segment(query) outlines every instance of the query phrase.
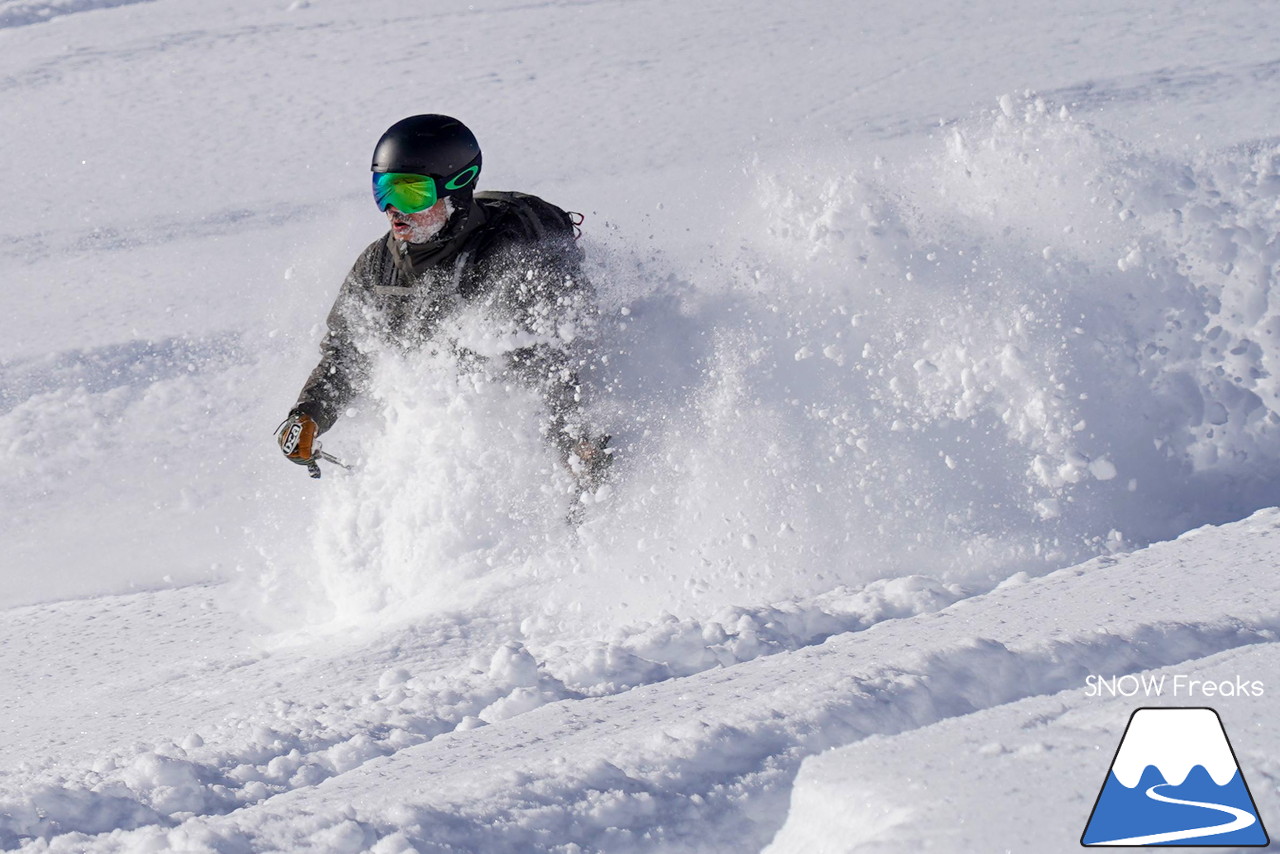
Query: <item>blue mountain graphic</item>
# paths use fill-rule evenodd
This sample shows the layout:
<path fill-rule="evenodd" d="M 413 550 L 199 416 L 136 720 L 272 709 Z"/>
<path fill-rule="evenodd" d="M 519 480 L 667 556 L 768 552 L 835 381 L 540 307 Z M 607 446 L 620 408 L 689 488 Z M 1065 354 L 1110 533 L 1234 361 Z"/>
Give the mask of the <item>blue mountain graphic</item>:
<path fill-rule="evenodd" d="M 1153 799 L 1148 792 L 1154 788 L 1162 797 L 1234 807 L 1257 816 L 1256 809 L 1239 771 L 1224 786 L 1218 786 L 1203 766 L 1195 765 L 1181 786 L 1171 786 L 1155 766 L 1149 765 L 1144 769 L 1138 786 L 1127 788 L 1110 772 L 1082 840 L 1085 845 L 1170 832 L 1212 827 L 1232 821 L 1229 814 L 1205 807 L 1166 803 Z M 1224 834 L 1209 834 L 1156 845 L 1266 846 L 1269 840 L 1260 820 L 1247 827 Z"/>

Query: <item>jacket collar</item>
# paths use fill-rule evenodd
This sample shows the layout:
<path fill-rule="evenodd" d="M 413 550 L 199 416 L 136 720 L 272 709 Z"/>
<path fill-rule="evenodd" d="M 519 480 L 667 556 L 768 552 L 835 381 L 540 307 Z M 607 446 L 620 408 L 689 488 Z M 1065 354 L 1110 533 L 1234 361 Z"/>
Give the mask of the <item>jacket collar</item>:
<path fill-rule="evenodd" d="M 385 239 L 395 264 L 406 277 L 413 279 L 430 269 L 453 259 L 465 244 L 470 236 L 485 223 L 485 214 L 473 198 L 468 197 L 465 205 L 455 212 L 443 230 L 430 241 L 420 244 L 409 243 L 397 240 L 389 230 Z"/>

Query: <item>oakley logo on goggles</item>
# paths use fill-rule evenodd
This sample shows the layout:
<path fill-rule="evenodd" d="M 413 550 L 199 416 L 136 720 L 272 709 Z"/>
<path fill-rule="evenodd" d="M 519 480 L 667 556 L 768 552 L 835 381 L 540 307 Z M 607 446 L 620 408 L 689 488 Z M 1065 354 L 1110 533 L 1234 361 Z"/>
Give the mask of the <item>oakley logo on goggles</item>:
<path fill-rule="evenodd" d="M 442 191 L 438 185 L 443 179 L 432 176 L 393 172 L 373 174 L 372 179 L 374 196 L 379 210 L 385 212 L 390 205 L 405 214 L 417 213 L 432 207 L 442 195 L 465 188 L 474 180 L 479 171 L 479 166 L 471 166 L 444 182 Z"/>

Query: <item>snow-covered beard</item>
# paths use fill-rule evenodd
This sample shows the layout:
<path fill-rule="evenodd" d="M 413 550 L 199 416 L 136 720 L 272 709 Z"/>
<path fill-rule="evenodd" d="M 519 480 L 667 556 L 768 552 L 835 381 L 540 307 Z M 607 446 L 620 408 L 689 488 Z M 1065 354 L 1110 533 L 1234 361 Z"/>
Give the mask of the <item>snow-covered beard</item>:
<path fill-rule="evenodd" d="M 428 242 L 442 231 L 452 217 L 455 207 L 451 198 L 445 197 L 443 201 L 445 214 L 443 218 L 424 223 L 412 218 L 416 215 L 406 216 L 402 219 L 411 225 L 407 235 L 408 243 L 423 244 Z"/>

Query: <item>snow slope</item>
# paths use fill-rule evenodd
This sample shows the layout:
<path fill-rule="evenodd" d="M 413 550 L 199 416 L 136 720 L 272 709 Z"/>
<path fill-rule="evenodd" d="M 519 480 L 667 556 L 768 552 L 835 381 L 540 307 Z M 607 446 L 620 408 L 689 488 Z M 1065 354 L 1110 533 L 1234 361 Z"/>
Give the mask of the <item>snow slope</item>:
<path fill-rule="evenodd" d="M 1280 471 L 1280 309 L 1270 299 L 1280 227 L 1280 146 L 1269 123 L 1278 65 L 1269 5 L 1238 0 L 1200 7 L 931 2 L 909 16 L 891 3 L 490 2 L 419 12 L 391 2 L 0 1 L 0 94 L 7 202 L 0 214 L 0 517 L 0 723 L 0 847 L 39 850 L 724 850 L 805 848 L 956 851 L 1073 846 L 1105 769 L 1072 765 L 1083 744 L 1107 754 L 1133 702 L 1082 698 L 1084 675 L 1240 666 L 1264 681 L 1280 603 L 1269 572 Z M 366 154 L 386 124 L 420 110 L 463 116 L 485 144 L 483 187 L 529 190 L 588 215 L 584 242 L 601 299 L 591 412 L 619 449 L 618 481 L 567 529 L 568 482 L 537 434 L 538 401 L 426 354 L 383 359 L 374 391 L 324 441 L 361 473 L 312 481 L 281 460 L 270 436 L 314 361 L 323 316 L 352 258 L 384 228 L 367 197 Z M 1262 730 L 1247 772 L 1265 819 L 1275 811 L 1274 738 Z M 1220 709 L 1233 735 L 1276 710 L 1266 696 Z M 1224 526 L 1148 549 L 1205 524 Z"/>
<path fill-rule="evenodd" d="M 787 814 L 787 784 L 803 757 L 851 742 L 804 765 L 788 819 L 770 850 L 1054 850 L 1073 850 L 1132 704 L 1123 698 L 1088 698 L 1082 687 L 1089 673 L 1130 674 L 1163 667 L 1209 679 L 1274 681 L 1277 636 L 1275 552 L 1280 512 L 1268 510 L 1227 528 L 1207 529 L 1123 558 L 1104 558 L 1037 579 L 1020 579 L 937 612 L 773 649 L 729 667 L 706 667 L 699 653 L 721 652 L 739 639 L 715 632 L 652 656 L 688 667 L 688 675 L 635 671 L 635 635 L 604 650 L 475 645 L 467 633 L 493 640 L 495 627 L 473 622 L 405 627 L 372 643 L 335 645 L 330 637 L 265 654 L 229 646 L 191 660 L 209 624 L 189 614 L 213 611 L 206 588 L 135 595 L 97 605 L 97 617 L 107 626 L 150 624 L 150 635 L 178 641 L 118 650 L 149 673 L 111 678 L 109 707 L 154 710 L 111 718 L 92 702 L 55 714 L 72 731 L 86 726 L 102 744 L 125 745 L 95 754 L 72 736 L 7 776 L 4 830 L 10 841 L 48 840 L 48 850 L 386 851 L 417 850 L 752 850 L 768 843 Z M 1274 732 L 1260 727 L 1274 701 L 1265 697 L 1222 700 L 1264 816 L 1280 806 Z M 84 624 L 83 603 L 11 610 L 11 637 L 37 636 L 54 661 L 84 661 L 99 641 L 56 629 Z M 48 709 L 35 698 L 7 707 L 5 716 L 48 732 Z M 47 667 L 39 656 L 16 656 L 12 684 L 37 684 Z"/>

